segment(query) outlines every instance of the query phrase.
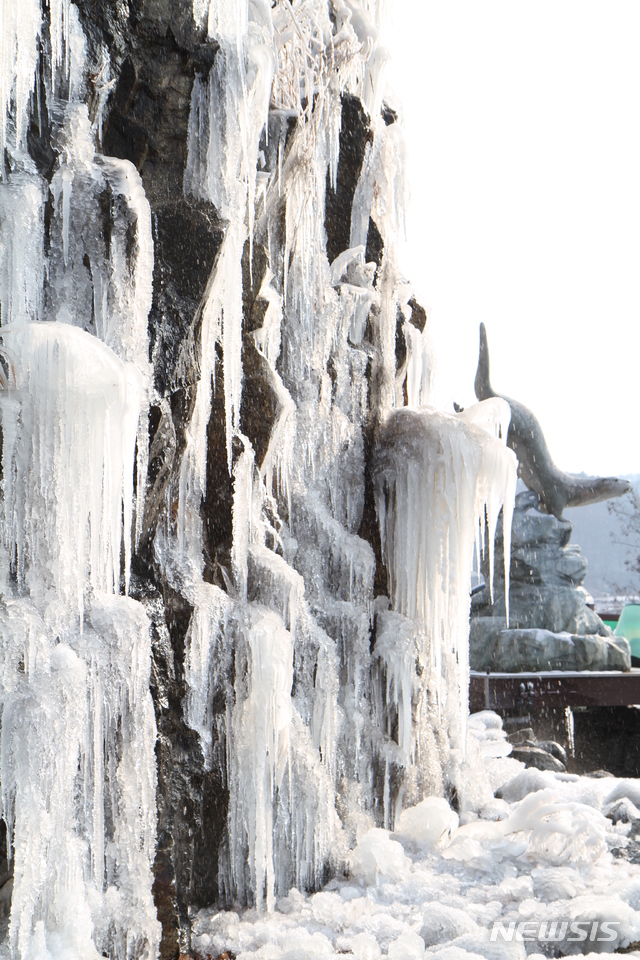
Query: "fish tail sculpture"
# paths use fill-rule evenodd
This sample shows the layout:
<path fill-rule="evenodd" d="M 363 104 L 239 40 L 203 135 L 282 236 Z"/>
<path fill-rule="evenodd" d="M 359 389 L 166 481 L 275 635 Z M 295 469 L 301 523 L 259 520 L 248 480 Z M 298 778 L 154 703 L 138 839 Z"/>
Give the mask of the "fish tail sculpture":
<path fill-rule="evenodd" d="M 632 488 L 628 481 L 613 477 L 586 477 L 571 475 L 560 470 L 553 462 L 539 422 L 530 410 L 518 402 L 495 392 L 491 386 L 488 343 L 485 325 L 481 322 L 478 366 L 474 383 L 477 400 L 483 400 L 493 397 L 502 397 L 511 407 L 511 419 L 506 443 L 516 454 L 519 464 L 519 475 L 527 487 L 539 496 L 541 510 L 561 519 L 565 508 L 607 500 L 627 493 Z"/>

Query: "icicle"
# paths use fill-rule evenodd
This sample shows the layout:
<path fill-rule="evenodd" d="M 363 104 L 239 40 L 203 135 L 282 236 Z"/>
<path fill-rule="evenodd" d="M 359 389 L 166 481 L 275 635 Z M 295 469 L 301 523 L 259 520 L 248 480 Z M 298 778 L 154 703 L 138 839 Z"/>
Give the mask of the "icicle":
<path fill-rule="evenodd" d="M 137 438 L 137 488 L 135 540 L 137 546 L 142 529 L 148 460 L 148 396 L 151 382 L 147 322 L 152 300 L 152 281 L 154 257 L 150 210 L 139 173 L 128 161 L 94 155 L 93 138 L 86 107 L 78 104 L 68 104 L 61 136 L 62 159 L 51 183 L 55 214 L 51 229 L 50 281 L 48 293 L 48 315 L 93 332 L 125 362 L 135 364 L 141 375 L 143 387 Z M 107 190 L 111 196 L 113 207 L 109 244 L 92 228 L 99 211 L 100 198 Z"/>
<path fill-rule="evenodd" d="M 155 851 L 155 721 L 149 686 L 150 658 L 149 623 L 142 606 L 126 598 L 94 596 L 83 632 L 69 623 L 65 610 L 50 603 L 44 620 L 27 599 L 11 600 L 0 604 L 0 696 L 3 706 L 1 755 L 2 813 L 14 839 L 14 881 L 9 937 L 13 952 L 21 956 L 48 956 L 64 947 L 78 957 L 126 956 L 125 943 L 138 955 L 155 956 L 161 934 L 151 893 L 152 867 Z M 105 822 L 107 813 L 114 825 L 110 843 L 105 847 Z M 113 782 L 113 794 L 105 796 L 105 763 Z"/>
<path fill-rule="evenodd" d="M 275 907 L 275 872 L 273 852 L 273 803 L 275 791 L 280 788 L 288 766 L 290 729 L 292 717 L 291 690 L 293 678 L 293 639 L 276 613 L 256 610 L 245 636 L 244 658 L 248 675 L 236 664 L 236 685 L 237 703 L 233 719 L 233 734 L 234 750 L 231 757 L 230 788 L 230 813 L 235 842 L 232 856 L 238 858 L 232 865 L 236 885 L 243 889 L 244 859 L 241 854 L 243 833 L 248 843 L 251 884 L 258 910 L 262 909 L 265 901 L 269 912 Z"/>
<path fill-rule="evenodd" d="M 211 682 L 215 669 L 223 660 L 224 655 L 220 648 L 225 626 L 232 607 L 231 599 L 215 586 L 203 582 L 188 588 L 189 597 L 194 606 L 194 610 L 185 641 L 185 679 L 188 689 L 185 705 L 185 722 L 199 734 L 205 760 L 205 769 L 210 769 L 212 762 L 212 734 L 213 722 L 211 707 L 215 691 Z"/>
<path fill-rule="evenodd" d="M 377 625 L 377 635 L 374 656 L 384 663 L 386 678 L 386 687 L 385 696 L 387 704 L 393 704 L 398 716 L 398 744 L 408 766 L 412 751 L 412 686 L 416 657 L 419 651 L 415 624 L 395 612 L 383 612 L 378 614 Z"/>
<path fill-rule="evenodd" d="M 6 182 L 0 183 L 0 228 L 2 239 L 0 246 L 0 319 L 3 327 L 13 324 L 39 318 L 41 312 L 44 277 L 44 181 L 35 174 L 14 172 Z"/>
<path fill-rule="evenodd" d="M 15 145 L 18 150 L 24 149 L 28 117 L 27 113 L 30 96 L 34 86 L 38 57 L 37 43 L 41 26 L 41 13 L 40 0 L 25 0 L 18 3 L 13 0 L 0 0 L 0 42 L 2 46 L 0 60 L 0 156 L 2 160 L 2 174 L 4 178 L 4 156 L 7 143 L 7 121 L 13 96 L 15 100 Z"/>
<path fill-rule="evenodd" d="M 255 207 L 256 173 L 260 136 L 266 122 L 274 67 L 270 10 L 256 5 L 264 13 L 263 24 L 252 21 L 252 34 L 250 43 L 247 0 L 231 3 L 212 1 L 209 8 L 209 35 L 218 39 L 220 46 L 206 88 L 197 77 L 193 88 L 188 137 L 188 155 L 184 179 L 184 191 L 212 202 L 223 217 L 229 220 L 222 309 L 222 331 L 228 468 L 232 469 L 231 441 L 239 426 L 242 383 L 241 344 L 242 330 L 242 285 L 241 262 L 245 238 L 249 237 L 251 258 Z"/>
<path fill-rule="evenodd" d="M 0 0 L 0 155 L 3 159 L 7 145 L 18 153 L 26 153 L 26 136 L 29 119 L 29 102 L 36 83 L 39 56 L 38 43 L 42 27 L 41 0 Z M 50 95 L 57 96 L 59 80 L 64 69 L 66 78 L 70 80 L 70 94 L 77 92 L 82 68 L 84 39 L 81 34 L 76 8 L 67 0 L 49 0 L 49 35 L 51 50 L 51 73 L 47 81 Z M 14 103 L 15 139 L 13 143 L 7 143 L 7 121 Z M 4 177 L 4 162 L 1 176 Z"/>
<path fill-rule="evenodd" d="M 215 372 L 216 355 L 215 346 L 221 337 L 226 273 L 225 262 L 231 251 L 226 238 L 205 292 L 201 326 L 201 375 L 197 387 L 194 409 L 187 433 L 187 446 L 181 465 L 177 531 L 179 548 L 182 554 L 188 558 L 194 572 L 201 573 L 203 566 L 201 543 L 201 526 L 200 507 L 206 491 L 207 431 L 211 410 L 212 382 Z"/>
<path fill-rule="evenodd" d="M 86 61 L 86 41 L 79 18 L 78 7 L 71 2 L 68 7 L 67 52 L 67 67 L 69 79 L 69 101 L 79 100 L 84 80 L 84 72 Z"/>
<path fill-rule="evenodd" d="M 263 355 L 273 370 L 280 354 L 281 344 L 281 327 L 283 316 L 282 298 L 273 287 L 271 282 L 274 278 L 271 270 L 268 266 L 257 297 L 266 301 L 268 305 L 265 314 L 262 327 L 252 333 L 257 348 Z"/>
<path fill-rule="evenodd" d="M 233 505 L 233 530 L 232 567 L 237 595 L 241 599 L 246 599 L 247 593 L 247 569 L 249 545 L 251 541 L 252 499 L 254 463 L 254 455 L 251 444 L 243 437 L 244 448 L 234 466 L 233 473 L 234 486 Z"/>
<path fill-rule="evenodd" d="M 407 389 L 407 405 L 416 408 L 428 405 L 431 392 L 433 377 L 433 361 L 426 329 L 422 333 L 409 322 L 405 321 L 403 325 L 403 331 L 407 347 L 406 385 Z"/>
<path fill-rule="evenodd" d="M 63 53 L 69 50 L 69 36 L 70 0 L 49 0 L 49 9 L 51 52 L 51 89 L 55 92 L 57 85 L 56 81 L 58 72 L 63 64 Z M 66 60 L 67 72 L 69 68 L 69 59 L 67 55 Z"/>

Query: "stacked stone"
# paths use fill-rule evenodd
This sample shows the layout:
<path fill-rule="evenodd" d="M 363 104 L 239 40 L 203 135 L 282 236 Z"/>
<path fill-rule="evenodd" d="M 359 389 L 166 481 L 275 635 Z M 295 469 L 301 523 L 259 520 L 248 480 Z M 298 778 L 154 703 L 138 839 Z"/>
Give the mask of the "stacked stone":
<path fill-rule="evenodd" d="M 506 620 L 504 566 L 501 549 L 502 535 L 500 524 L 496 537 L 495 575 L 492 599 L 489 590 L 488 564 L 483 570 L 487 586 L 473 598 L 470 643 L 471 668 L 478 671 L 511 672 L 561 670 L 630 670 L 630 654 L 628 644 L 623 638 L 613 637 L 612 632 L 587 604 L 588 595 L 582 586 L 587 570 L 587 562 L 578 545 L 570 543 L 572 523 L 540 511 L 538 495 L 527 490 L 517 495 L 513 521 L 508 625 Z"/>

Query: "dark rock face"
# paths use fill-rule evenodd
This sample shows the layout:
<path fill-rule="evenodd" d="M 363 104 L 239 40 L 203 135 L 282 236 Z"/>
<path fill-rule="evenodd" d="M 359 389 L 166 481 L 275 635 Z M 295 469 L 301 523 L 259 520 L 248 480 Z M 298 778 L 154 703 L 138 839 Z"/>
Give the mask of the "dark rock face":
<path fill-rule="evenodd" d="M 162 397 L 197 381 L 200 348 L 199 327 L 199 309 L 204 292 L 224 237 L 224 223 L 220 221 L 213 205 L 181 197 L 152 205 L 155 261 L 153 306 L 149 317 L 150 347 L 154 367 L 156 388 Z"/>
<path fill-rule="evenodd" d="M 350 244 L 351 210 L 356 187 L 364 158 L 366 142 L 370 136 L 370 123 L 361 103 L 355 96 L 345 95 L 342 99 L 342 126 L 340 136 L 340 155 L 335 193 L 327 180 L 327 188 L 325 206 L 325 228 L 327 232 L 327 255 L 330 263 L 344 250 L 349 248 Z"/>

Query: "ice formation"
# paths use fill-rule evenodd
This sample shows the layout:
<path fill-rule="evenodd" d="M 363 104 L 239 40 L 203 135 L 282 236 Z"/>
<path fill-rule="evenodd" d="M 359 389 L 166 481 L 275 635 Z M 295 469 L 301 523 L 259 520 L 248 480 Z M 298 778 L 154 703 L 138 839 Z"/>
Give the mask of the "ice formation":
<path fill-rule="evenodd" d="M 154 234 L 158 228 L 134 164 L 101 154 L 101 119 L 110 87 L 108 57 L 91 67 L 92 109 L 85 103 L 86 47 L 77 10 L 68 0 L 12 5 L 2 1 L 2 142 L 9 158 L 0 187 L 0 412 L 2 419 L 1 781 L 3 810 L 15 863 L 9 942 L 14 956 L 155 957 L 161 936 L 151 893 L 156 834 L 156 726 L 150 689 L 152 620 L 171 592 L 186 611 L 176 675 L 184 682 L 178 706 L 206 774 L 214 773 L 225 803 L 216 865 L 219 898 L 272 913 L 279 901 L 294 906 L 333 875 L 350 870 L 356 880 L 404 883 L 412 869 L 409 846 L 446 847 L 442 862 L 468 863 L 494 843 L 510 858 L 522 832 L 544 862 L 592 855 L 585 833 L 603 834 L 602 820 L 570 807 L 570 841 L 552 840 L 535 823 L 567 813 L 550 798 L 542 813 L 532 801 L 509 814 L 512 828 L 459 829 L 443 797 L 457 792 L 464 810 L 479 810 L 476 748 L 467 751 L 469 592 L 474 555 L 492 548 L 500 509 L 508 542 L 517 463 L 505 444 L 509 412 L 503 400 L 488 401 L 454 416 L 429 407 L 433 364 L 426 330 L 398 260 L 405 198 L 404 136 L 392 110 L 384 108 L 386 52 L 380 41 L 381 4 L 342 0 L 194 0 L 193 15 L 211 62 L 192 84 L 181 202 L 217 210 L 224 233 L 179 362 L 191 365 L 181 436 L 177 437 L 171 396 L 159 395 L 149 360 L 148 317 L 153 306 Z M 342 125 L 347 104 L 360 114 L 363 147 L 339 244 L 326 226 L 340 194 Z M 174 464 L 166 467 L 159 521 L 148 531 L 150 408 L 171 424 Z M 25 132 L 32 90 L 50 106 L 52 163 L 46 179 L 28 153 Z M 211 552 L 205 514 L 213 475 L 228 486 L 228 542 Z M 164 589 L 145 605 L 129 597 L 137 549 Z M 422 956 L 417 930 L 401 928 L 388 956 Z M 253 429 L 246 408 L 247 356 L 258 384 L 260 429 Z M 356 956 L 379 956 L 379 946 L 361 930 L 352 938 Z M 45 36 L 49 70 L 39 70 L 37 39 Z"/>
<path fill-rule="evenodd" d="M 294 889 L 271 916 L 258 916 L 250 912 L 202 910 L 194 922 L 194 948 L 197 953 L 215 955 L 227 950 L 243 960 L 265 956 L 306 960 L 352 955 L 360 960 L 387 956 L 401 960 L 479 960 L 518 960 L 579 954 L 594 957 L 618 951 L 636 955 L 640 931 L 640 885 L 636 866 L 620 855 L 632 843 L 631 822 L 615 822 L 608 811 L 614 798 L 637 796 L 637 782 L 606 777 L 597 779 L 527 769 L 509 757 L 494 757 L 486 742 L 506 744 L 499 716 L 486 712 L 471 717 L 469 748 L 474 760 L 466 775 L 473 777 L 474 802 L 459 820 L 443 799 L 431 797 L 404 812 L 394 834 L 376 827 L 363 834 L 351 854 L 349 879 L 334 879 L 323 891 L 305 895 Z M 613 921 L 606 931 L 599 922 Z M 493 799 L 494 789 L 505 799 Z"/>
<path fill-rule="evenodd" d="M 431 776 L 442 787 L 442 774 L 411 774 L 413 768 L 435 768 L 441 761 L 430 728 L 438 712 L 446 713 L 451 744 L 464 755 L 470 572 L 476 540 L 484 542 L 485 508 L 491 546 L 500 507 L 511 508 L 516 461 L 505 445 L 508 410 L 491 405 L 457 418 L 426 410 L 433 368 L 424 334 L 410 323 L 412 293 L 397 266 L 397 239 L 403 227 L 404 151 L 401 129 L 379 120 L 384 59 L 371 18 L 357 3 L 337 3 L 333 25 L 323 3 L 274 6 L 212 3 L 194 9 L 222 49 L 206 83 L 195 80 L 192 97 L 184 193 L 212 201 L 230 221 L 226 238 L 210 281 L 202 312 L 202 370 L 181 473 L 177 567 L 195 580 L 189 594 L 195 601 L 189 653 L 189 722 L 202 733 L 213 660 L 203 659 L 202 603 L 208 611 L 208 590 L 201 585 L 200 504 L 206 492 L 207 430 L 218 343 L 223 353 L 227 457 L 234 484 L 232 580 L 236 603 L 223 631 L 210 637 L 211 657 L 232 656 L 236 679 L 225 729 L 230 797 L 228 865 L 221 863 L 221 882 L 228 895 L 273 906 L 273 896 L 323 873 L 323 859 L 341 860 L 347 842 L 330 796 L 338 791 L 337 770 L 345 771 L 361 814 L 371 816 L 381 800 L 381 821 L 386 827 Z M 264 243 L 272 261 L 259 287 L 268 309 L 253 340 L 268 362 L 279 412 L 263 464 L 239 429 L 241 367 L 241 251 L 248 238 L 250 267 L 252 243 Z M 353 205 L 350 248 L 328 263 L 324 223 L 326 185 L 336 188 L 339 153 L 341 95 L 350 89 L 363 98 L 373 121 Z M 413 477 L 392 480 L 401 490 L 386 516 L 378 503 L 394 613 L 372 608 L 375 560 L 371 546 L 357 535 L 364 508 L 364 429 L 372 414 L 380 421 L 380 462 L 408 467 Z M 284 502 L 289 516 L 287 540 L 276 536 L 277 553 L 268 548 L 264 506 L 272 495 Z M 377 222 L 385 244 L 377 285 L 365 254 L 370 217 Z M 317 753 L 308 776 L 330 803 L 314 804 L 296 777 L 296 767 L 309 762 L 311 744 Z M 264 124 L 272 163 L 257 203 L 255 171 Z M 399 545 L 410 527 L 422 530 L 423 542 L 396 558 L 391 546 L 395 521 Z M 358 392 L 369 358 L 362 346 L 368 323 L 373 347 L 371 396 Z M 403 315 L 408 361 L 396 371 L 395 340 L 398 311 Z M 403 417 L 417 425 L 416 456 L 395 435 Z M 280 116 L 297 119 L 285 156 Z M 291 836 L 295 864 L 276 841 L 283 830 Z M 338 712 L 323 700 L 328 686 L 338 692 Z M 414 675 L 417 656 L 429 669 L 420 683 Z M 405 391 L 412 412 L 394 413 Z M 373 620 L 379 625 L 372 658 L 370 635 Z M 193 641 L 197 635 L 198 669 L 192 670 Z M 340 659 L 325 656 L 334 642 Z M 234 435 L 243 452 L 232 455 Z M 374 782 L 382 775 L 381 797 Z"/>
<path fill-rule="evenodd" d="M 13 852 L 14 873 L 9 942 L 13 956 L 155 956 L 161 933 L 150 889 L 156 837 L 155 717 L 149 686 L 151 657 L 149 620 L 142 605 L 128 598 L 131 558 L 143 511 L 149 376 L 147 327 L 153 265 L 150 213 L 140 178 L 130 163 L 96 156 L 86 106 L 72 101 L 60 107 L 56 97 L 63 82 L 71 95 L 79 89 L 84 46 L 75 9 L 67 2 L 51 2 L 44 25 L 39 3 L 3 4 L 2 150 L 11 154 L 10 172 L 0 184 L 2 231 L 0 254 L 2 472 L 3 476 L 1 573 L 2 581 L 2 736 L 1 753 L 2 810 Z M 37 37 L 46 28 L 52 69 L 39 93 L 60 113 L 57 138 L 58 162 L 50 186 L 37 173 L 25 149 L 28 100 L 34 87 L 38 62 Z M 96 229 L 101 193 L 112 196 L 112 229 L 108 239 Z M 45 205 L 52 207 L 45 252 Z M 138 500 L 134 498 L 136 447 L 138 463 Z"/>

